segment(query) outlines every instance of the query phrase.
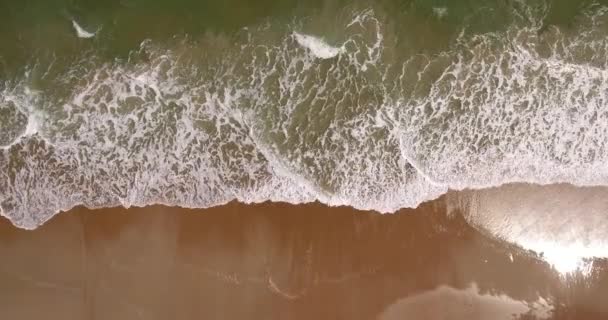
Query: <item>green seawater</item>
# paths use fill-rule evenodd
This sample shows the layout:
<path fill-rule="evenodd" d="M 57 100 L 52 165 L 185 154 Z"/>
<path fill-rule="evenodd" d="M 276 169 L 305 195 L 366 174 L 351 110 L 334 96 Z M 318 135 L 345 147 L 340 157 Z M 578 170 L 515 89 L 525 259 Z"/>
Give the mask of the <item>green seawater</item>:
<path fill-rule="evenodd" d="M 247 202 L 273 201 L 302 202 L 318 201 L 386 212 L 416 205 L 452 189 L 481 188 L 516 182 L 543 183 L 608 184 L 608 138 L 605 132 L 608 122 L 608 0 L 580 1 L 554 0 L 311 0 L 230 0 L 224 1 L 164 0 L 56 0 L 0 1 L 0 212 L 20 226 L 35 227 L 60 210 L 79 205 L 94 207 L 164 204 L 203 208 L 235 200 Z"/>
<path fill-rule="evenodd" d="M 468 32 L 489 32 L 503 29 L 513 24 L 512 9 L 525 5 L 534 6 L 548 5 L 549 10 L 543 22 L 547 26 L 554 25 L 568 27 L 575 23 L 582 10 L 592 3 L 607 4 L 606 0 L 586 1 L 556 0 L 552 1 L 476 0 L 449 1 L 445 0 L 386 0 L 372 1 L 350 0 L 234 0 L 218 1 L 196 0 L 117 0 L 99 1 L 77 0 L 38 0 L 16 1 L 4 0 L 0 4 L 0 74 L 3 78 L 14 76 L 26 66 L 39 61 L 47 61 L 53 57 L 74 57 L 90 51 L 107 59 L 124 58 L 146 38 L 165 43 L 177 37 L 190 36 L 193 40 L 207 33 L 226 35 L 229 39 L 240 29 L 266 23 L 272 23 L 273 27 L 286 29 L 297 20 L 307 18 L 313 20 L 310 29 L 328 38 L 339 38 L 340 32 L 334 24 L 348 9 L 372 7 L 384 14 L 399 40 L 396 49 L 406 53 L 445 48 L 456 35 L 466 24 Z M 76 22 L 88 31 L 100 31 L 93 40 L 85 40 L 75 37 L 72 21 Z"/>

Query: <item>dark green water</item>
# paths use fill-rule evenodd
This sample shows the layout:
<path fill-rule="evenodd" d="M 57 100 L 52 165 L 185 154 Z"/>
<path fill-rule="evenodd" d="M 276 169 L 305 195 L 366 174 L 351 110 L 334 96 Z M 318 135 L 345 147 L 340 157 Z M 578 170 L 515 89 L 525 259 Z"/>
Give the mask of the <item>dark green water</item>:
<path fill-rule="evenodd" d="M 1 1 L 0 13 L 0 208 L 16 225 L 34 228 L 58 211 L 80 204 L 95 207 L 160 203 L 203 208 L 236 199 L 247 202 L 274 201 L 303 202 L 316 201 L 386 212 L 418 204 L 453 189 L 480 188 L 515 182 L 607 185 L 608 71 L 608 14 L 606 1 L 489 0 L 445 1 L 386 0 L 378 1 L 270 1 L 158 1 L 126 0 L 118 1 Z"/>
<path fill-rule="evenodd" d="M 372 7 L 386 15 L 391 25 L 408 47 L 402 49 L 415 51 L 434 49 L 445 46 L 465 24 L 472 32 L 488 32 L 505 29 L 513 22 L 512 9 L 524 6 L 517 1 L 464 0 L 460 1 L 400 0 L 364 1 L 314 0 L 310 1 L 290 0 L 238 0 L 216 1 L 184 0 L 171 1 L 161 0 L 111 0 L 107 1 L 39 0 L 35 1 L 3 1 L 0 5 L 0 54 L 4 71 L 9 74 L 29 63 L 53 56 L 78 56 L 85 50 L 92 50 L 108 59 L 124 57 L 146 39 L 164 42 L 187 35 L 195 39 L 207 33 L 231 36 L 243 27 L 249 27 L 271 21 L 276 28 L 286 27 L 298 19 L 314 17 L 318 22 L 317 31 L 332 34 L 331 23 L 344 12 L 345 8 L 361 8 Z M 572 27 L 583 10 L 593 3 L 606 4 L 606 1 L 579 1 L 558 0 L 549 2 L 548 12 L 542 23 L 547 26 Z M 92 41 L 84 41 L 74 37 L 72 21 L 76 21 L 88 31 L 102 30 Z M 437 8 L 445 8 L 449 14 L 439 19 L 436 12 Z M 545 5 L 539 1 L 528 1 L 530 7 Z"/>

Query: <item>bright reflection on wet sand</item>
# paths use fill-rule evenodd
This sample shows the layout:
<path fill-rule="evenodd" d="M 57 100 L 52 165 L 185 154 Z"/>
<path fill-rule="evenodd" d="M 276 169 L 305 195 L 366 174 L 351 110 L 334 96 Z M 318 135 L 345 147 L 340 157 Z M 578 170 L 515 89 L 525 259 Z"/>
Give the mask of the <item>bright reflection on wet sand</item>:
<path fill-rule="evenodd" d="M 468 193 L 471 203 L 468 207 L 467 214 L 468 220 L 481 229 L 486 231 L 490 234 L 541 254 L 542 258 L 563 274 L 579 271 L 588 274 L 590 270 L 589 263 L 584 260 L 596 257 L 608 257 L 608 188 L 604 187 L 579 188 L 569 185 L 554 185 L 541 187 L 537 186 L 518 184 Z"/>
<path fill-rule="evenodd" d="M 592 218 L 594 226 L 585 226 L 573 216 L 567 216 L 563 226 L 541 214 L 535 218 L 522 209 L 528 199 L 535 199 L 533 191 L 520 192 L 518 187 L 506 188 L 505 199 L 519 199 L 515 202 L 496 202 L 492 190 L 477 195 L 476 205 L 464 210 L 446 210 L 451 196 L 393 214 L 356 211 L 345 207 L 330 208 L 319 204 L 300 205 L 274 204 L 245 205 L 234 203 L 212 209 L 192 210 L 157 206 L 144 208 L 89 210 L 79 208 L 58 216 L 35 231 L 18 230 L 3 220 L 0 224 L 0 255 L 4 258 L 0 270 L 0 308 L 7 319 L 348 319 L 604 319 L 608 314 L 605 298 L 608 294 L 608 270 L 605 259 L 589 259 L 588 270 L 560 273 L 572 269 L 570 265 L 560 265 L 552 251 L 538 252 L 528 251 L 521 239 L 546 240 L 558 247 L 575 239 L 591 244 L 601 240 L 602 221 L 599 215 Z M 497 214 L 509 206 L 513 206 L 513 215 Z M 582 238 L 563 230 L 585 231 Z M 546 225 L 562 227 L 542 233 Z"/>

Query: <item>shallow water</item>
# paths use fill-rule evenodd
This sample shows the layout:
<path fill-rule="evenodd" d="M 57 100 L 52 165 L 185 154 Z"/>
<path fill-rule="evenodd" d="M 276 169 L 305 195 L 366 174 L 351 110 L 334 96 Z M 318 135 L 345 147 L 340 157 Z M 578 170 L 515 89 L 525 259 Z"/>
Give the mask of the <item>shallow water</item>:
<path fill-rule="evenodd" d="M 249 203 L 269 200 L 296 203 L 316 201 L 386 212 L 417 205 L 453 189 L 492 187 L 512 182 L 604 185 L 608 183 L 606 132 L 608 121 L 607 25 L 608 11 L 604 2 L 539 1 L 305 1 L 226 2 L 172 1 L 124 1 L 109 2 L 39 1 L 1 3 L 0 24 L 0 76 L 0 206 L 2 214 L 21 227 L 34 229 L 59 211 L 78 205 L 98 207 L 164 204 L 188 207 L 208 207 L 236 200 Z"/>

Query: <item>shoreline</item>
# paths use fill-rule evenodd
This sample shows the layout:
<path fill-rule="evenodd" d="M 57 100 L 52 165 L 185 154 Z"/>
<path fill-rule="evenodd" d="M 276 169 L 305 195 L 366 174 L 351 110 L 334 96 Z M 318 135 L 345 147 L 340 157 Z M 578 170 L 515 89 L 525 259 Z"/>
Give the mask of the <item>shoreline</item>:
<path fill-rule="evenodd" d="M 127 205 L 120 204 L 101 207 L 91 207 L 81 204 L 77 204 L 66 210 L 61 209 L 49 216 L 44 218 L 38 225 L 30 227 L 28 224 L 19 224 L 9 217 L 0 209 L 0 218 L 8 220 L 14 227 L 25 230 L 35 230 L 52 220 L 59 215 L 82 209 L 92 211 L 114 209 L 123 209 L 128 210 L 132 208 L 164 207 L 182 210 L 206 210 L 226 206 L 235 203 L 247 206 L 252 206 L 270 204 L 282 204 L 292 206 L 300 206 L 317 205 L 332 208 L 346 208 L 360 212 L 367 212 L 382 215 L 387 215 L 396 214 L 402 211 L 415 210 L 422 206 L 432 203 L 437 203 L 441 202 L 448 207 L 454 207 L 453 210 L 462 210 L 464 206 L 469 205 L 468 201 L 471 196 L 480 193 L 495 190 L 502 190 L 512 187 L 519 187 L 535 189 L 541 189 L 564 186 L 568 188 L 585 190 L 597 188 L 605 189 L 608 194 L 608 185 L 579 185 L 571 183 L 563 182 L 542 184 L 533 182 L 511 182 L 503 184 L 476 188 L 453 189 L 449 189 L 445 192 L 433 198 L 421 202 L 415 207 L 402 207 L 394 211 L 390 211 L 384 212 L 373 209 L 362 209 L 351 205 L 326 203 L 321 200 L 317 199 L 311 202 L 302 202 L 294 203 L 283 201 L 265 200 L 261 202 L 243 202 L 237 199 L 219 203 L 214 205 L 202 207 L 192 207 L 169 204 L 161 202 L 143 205 Z"/>

